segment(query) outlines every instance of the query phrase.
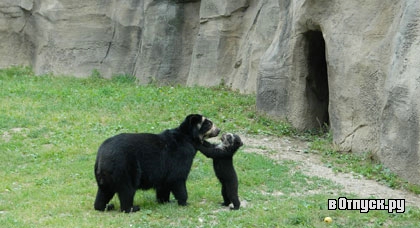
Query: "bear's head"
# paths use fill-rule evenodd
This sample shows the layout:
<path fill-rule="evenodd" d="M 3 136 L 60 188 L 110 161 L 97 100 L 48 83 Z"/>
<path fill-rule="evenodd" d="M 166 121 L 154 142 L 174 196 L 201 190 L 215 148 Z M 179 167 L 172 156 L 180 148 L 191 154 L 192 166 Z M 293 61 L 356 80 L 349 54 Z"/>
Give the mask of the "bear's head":
<path fill-rule="evenodd" d="M 199 114 L 191 114 L 187 116 L 183 122 L 180 127 L 183 132 L 189 134 L 191 134 L 194 141 L 197 142 L 201 143 L 206 139 L 210 138 L 215 137 L 220 133 L 220 129 L 216 127 L 216 126 L 212 121 L 205 117 Z"/>
<path fill-rule="evenodd" d="M 239 147 L 243 146 L 243 143 L 241 139 L 238 135 L 230 133 L 226 133 L 222 135 L 221 140 L 223 147 L 228 148 L 233 148 L 235 152 Z"/>

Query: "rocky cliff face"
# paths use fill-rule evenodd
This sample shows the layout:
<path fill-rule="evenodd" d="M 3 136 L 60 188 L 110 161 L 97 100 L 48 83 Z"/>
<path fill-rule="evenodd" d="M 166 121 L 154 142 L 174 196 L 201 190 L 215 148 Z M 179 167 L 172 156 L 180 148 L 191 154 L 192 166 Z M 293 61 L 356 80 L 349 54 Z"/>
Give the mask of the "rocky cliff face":
<path fill-rule="evenodd" d="M 412 182 L 420 184 L 419 114 L 420 74 L 420 3 L 416 0 L 373 0 L 369 1 L 319 0 L 238 0 L 231 1 L 211 0 L 115 0 L 105 1 L 83 0 L 3 0 L 0 5 L 0 67 L 19 64 L 32 66 L 37 74 L 52 73 L 85 76 L 96 70 L 106 77 L 118 74 L 133 74 L 143 83 L 179 84 L 211 86 L 224 83 L 245 93 L 256 93 L 258 110 L 280 119 L 286 119 L 299 129 L 318 128 L 324 125 L 329 125 L 333 133 L 334 142 L 342 149 L 357 152 L 373 151 L 386 166 Z"/>
<path fill-rule="evenodd" d="M 82 77 L 89 75 L 96 70 L 106 77 L 118 74 L 128 74 L 135 75 L 141 83 L 157 82 L 164 84 L 180 84 L 210 86 L 225 83 L 239 89 L 243 92 L 255 92 L 257 72 L 260 58 L 271 42 L 278 24 L 279 13 L 278 0 L 259 1 L 255 0 L 217 1 L 182 0 L 133 0 L 121 1 L 115 0 L 105 1 L 83 0 L 8 0 L 0 2 L 0 54 L 5 57 L 0 60 L 0 68 L 15 64 L 32 65 L 37 74 L 51 73 L 73 75 Z"/>
<path fill-rule="evenodd" d="M 412 0 L 401 1 L 383 0 L 361 1 L 336 1 L 286 0 L 281 2 L 280 24 L 273 42 L 262 58 L 258 74 L 257 87 L 257 109 L 276 117 L 289 120 L 293 125 L 301 129 L 316 128 L 328 123 L 331 128 L 334 141 L 343 150 L 358 152 L 372 151 L 388 167 L 410 181 L 420 184 L 419 116 L 420 68 L 420 2 Z"/>

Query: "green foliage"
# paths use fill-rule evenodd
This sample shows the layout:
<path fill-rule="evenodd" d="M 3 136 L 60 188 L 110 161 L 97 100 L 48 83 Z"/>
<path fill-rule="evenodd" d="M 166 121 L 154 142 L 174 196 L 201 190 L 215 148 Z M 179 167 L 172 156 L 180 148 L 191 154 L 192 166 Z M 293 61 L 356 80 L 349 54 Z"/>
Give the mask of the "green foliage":
<path fill-rule="evenodd" d="M 98 72 L 93 72 L 91 77 L 84 79 L 49 75 L 35 76 L 29 68 L 16 67 L 0 70 L 0 161 L 0 224 L 4 227 L 225 227 L 324 227 L 323 218 L 330 215 L 334 221 L 331 227 L 351 227 L 408 226 L 417 227 L 420 223 L 420 211 L 416 208 L 408 208 L 405 214 L 389 214 L 385 211 L 372 211 L 367 214 L 361 214 L 357 211 L 330 211 L 326 208 L 328 199 L 343 196 L 338 186 L 328 180 L 304 175 L 301 171 L 301 164 L 290 161 L 275 162 L 265 157 L 240 150 L 235 156 L 235 165 L 240 181 L 239 193 L 243 206 L 239 211 L 230 211 L 218 206 L 221 199 L 220 186 L 213 173 L 211 161 L 198 153 L 196 157 L 187 183 L 189 192 L 189 207 L 180 207 L 173 203 L 162 205 L 156 203 L 153 191 L 138 191 L 134 202 L 142 207 L 136 214 L 124 214 L 116 211 L 104 213 L 94 211 L 93 206 L 96 190 L 93 169 L 97 148 L 104 139 L 121 132 L 157 132 L 177 126 L 188 113 L 202 113 L 212 119 L 222 130 L 243 134 L 293 135 L 297 133 L 287 124 L 256 114 L 254 97 L 233 92 L 223 86 L 212 88 L 159 87 L 155 85 L 138 86 L 133 77 L 124 75 L 108 80 L 101 77 Z M 119 209 L 119 201 L 115 196 L 112 201 Z"/>

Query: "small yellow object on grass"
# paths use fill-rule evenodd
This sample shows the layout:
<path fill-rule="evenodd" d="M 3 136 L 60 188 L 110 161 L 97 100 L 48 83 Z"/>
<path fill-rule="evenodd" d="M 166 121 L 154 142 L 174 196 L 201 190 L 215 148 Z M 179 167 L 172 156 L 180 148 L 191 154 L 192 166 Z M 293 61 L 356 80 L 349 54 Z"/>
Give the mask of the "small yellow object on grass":
<path fill-rule="evenodd" d="M 331 223 L 332 222 L 332 218 L 330 217 L 325 217 L 324 220 L 325 223 Z"/>

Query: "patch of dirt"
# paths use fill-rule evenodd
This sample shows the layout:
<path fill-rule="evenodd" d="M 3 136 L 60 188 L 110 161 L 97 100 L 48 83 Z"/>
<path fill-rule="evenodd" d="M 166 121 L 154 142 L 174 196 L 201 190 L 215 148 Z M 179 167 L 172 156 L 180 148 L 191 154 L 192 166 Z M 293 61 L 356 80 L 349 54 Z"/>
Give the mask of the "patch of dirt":
<path fill-rule="evenodd" d="M 327 167 L 321 160 L 321 156 L 313 153 L 308 153 L 309 147 L 309 143 L 295 138 L 285 137 L 259 136 L 241 135 L 242 140 L 246 146 L 242 149 L 246 152 L 262 154 L 274 160 L 290 160 L 300 162 L 302 163 L 302 171 L 305 175 L 321 177 L 332 181 L 343 187 L 342 192 L 357 195 L 364 198 L 372 197 L 384 199 L 406 199 L 406 205 L 416 206 L 419 207 L 420 203 L 420 196 L 404 190 L 392 189 L 373 180 L 365 179 L 364 177 L 358 176 L 348 173 L 335 173 L 332 169 Z"/>
<path fill-rule="evenodd" d="M 11 139 L 13 134 L 22 133 L 25 135 L 29 132 L 29 129 L 27 128 L 13 128 L 8 131 L 10 132 L 6 131 L 4 132 L 1 138 L 6 142 L 9 142 Z"/>

